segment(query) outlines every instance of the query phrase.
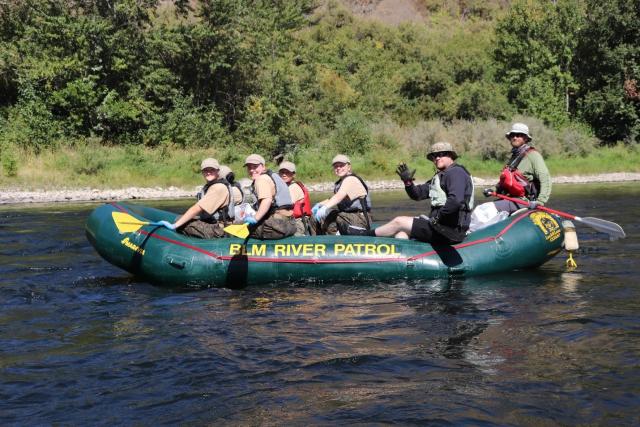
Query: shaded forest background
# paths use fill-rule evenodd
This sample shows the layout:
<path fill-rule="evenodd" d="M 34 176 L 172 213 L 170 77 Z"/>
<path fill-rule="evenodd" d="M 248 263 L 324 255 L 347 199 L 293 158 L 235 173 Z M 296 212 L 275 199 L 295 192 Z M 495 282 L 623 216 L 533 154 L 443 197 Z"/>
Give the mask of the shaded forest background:
<path fill-rule="evenodd" d="M 425 144 L 447 137 L 465 157 L 482 161 L 501 160 L 505 153 L 504 129 L 515 118 L 528 121 L 545 156 L 583 157 L 599 147 L 619 144 L 636 151 L 640 136 L 640 5 L 637 0 L 407 0 L 390 3 L 385 0 L 173 0 L 7 0 L 0 2 L 0 159 L 4 176 L 17 175 L 25 155 L 64 150 L 83 152 L 82 167 L 75 172 L 91 175 L 108 166 L 93 153 L 95 147 L 109 147 L 139 158 L 142 150 L 169 153 L 192 150 L 196 160 L 206 151 L 226 163 L 237 164 L 251 151 L 270 157 L 280 154 L 307 165 L 308 176 L 314 176 L 312 161 L 340 152 L 363 156 L 383 170 L 394 168 L 389 159 L 424 154 Z"/>

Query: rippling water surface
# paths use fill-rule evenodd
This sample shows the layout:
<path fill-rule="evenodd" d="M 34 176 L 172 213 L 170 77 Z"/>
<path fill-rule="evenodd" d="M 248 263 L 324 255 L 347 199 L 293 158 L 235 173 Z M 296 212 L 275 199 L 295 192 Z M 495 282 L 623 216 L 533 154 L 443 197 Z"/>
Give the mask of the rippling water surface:
<path fill-rule="evenodd" d="M 218 289 L 184 292 L 155 287 L 139 281 L 99 258 L 84 237 L 83 223 L 94 204 L 0 207 L 0 425 L 65 424 L 142 424 L 329 425 L 353 423 L 532 425 L 639 425 L 640 394 L 640 232 L 637 217 L 640 205 L 636 184 L 554 187 L 553 208 L 617 222 L 623 226 L 629 238 L 614 242 L 588 228 L 579 227 L 578 270 L 566 272 L 563 253 L 538 270 L 469 279 L 313 286 L 280 285 L 236 290 Z M 422 205 L 407 200 L 403 193 L 381 193 L 375 198 L 377 220 L 387 220 L 398 212 L 417 213 Z M 189 201 L 146 203 L 180 212 Z"/>

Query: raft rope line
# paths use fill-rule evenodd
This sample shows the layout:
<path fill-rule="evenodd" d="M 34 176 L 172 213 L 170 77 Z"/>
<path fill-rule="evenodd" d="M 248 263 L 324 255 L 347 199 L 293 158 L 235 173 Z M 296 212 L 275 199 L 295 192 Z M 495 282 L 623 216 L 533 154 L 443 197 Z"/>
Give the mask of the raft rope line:
<path fill-rule="evenodd" d="M 387 258 L 370 258 L 348 259 L 288 259 L 265 257 L 248 257 L 248 261 L 259 262 L 298 263 L 314 264 L 335 263 L 356 263 L 379 262 L 411 262 L 419 259 L 437 254 L 436 250 L 427 252 L 409 257 Z M 182 242 L 142 230 L 139 230 L 141 234 L 196 251 L 216 259 L 226 261 L 232 260 L 234 256 L 225 256 Z M 494 236 L 488 237 L 470 242 L 454 245 L 453 248 L 457 249 L 489 242 L 494 241 L 503 235 L 515 224 L 530 215 L 530 212 L 525 212 Z M 112 206 L 122 212 L 130 214 L 134 213 L 115 203 L 111 203 Z"/>

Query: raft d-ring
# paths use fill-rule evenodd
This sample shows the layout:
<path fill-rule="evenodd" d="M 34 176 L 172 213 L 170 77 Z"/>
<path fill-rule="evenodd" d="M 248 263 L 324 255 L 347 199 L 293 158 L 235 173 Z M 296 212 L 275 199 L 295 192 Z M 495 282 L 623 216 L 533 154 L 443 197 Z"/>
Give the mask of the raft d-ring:
<path fill-rule="evenodd" d="M 577 264 L 574 260 L 572 254 L 572 252 L 569 252 L 569 255 L 566 261 L 566 265 L 568 269 L 572 270 L 576 268 L 577 268 Z"/>

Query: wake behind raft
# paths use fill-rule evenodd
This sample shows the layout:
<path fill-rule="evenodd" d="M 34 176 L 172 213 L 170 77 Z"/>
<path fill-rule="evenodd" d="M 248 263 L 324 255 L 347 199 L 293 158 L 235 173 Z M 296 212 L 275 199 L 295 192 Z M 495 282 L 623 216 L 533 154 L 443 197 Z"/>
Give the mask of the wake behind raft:
<path fill-rule="evenodd" d="M 332 236 L 294 237 L 278 240 L 266 240 L 227 238 L 203 240 L 186 236 L 151 223 L 163 220 L 174 222 L 177 214 L 135 204 L 111 203 L 96 208 L 90 215 L 86 224 L 86 236 L 99 254 L 107 261 L 152 284 L 181 287 L 224 287 L 239 288 L 249 285 L 284 282 L 322 282 L 406 279 L 432 279 L 454 277 L 465 277 L 538 267 L 560 252 L 563 246 L 564 232 L 556 216 L 540 211 L 524 211 L 479 231 L 469 234 L 463 243 L 452 246 L 435 246 L 417 241 L 389 238 L 350 236 Z"/>

